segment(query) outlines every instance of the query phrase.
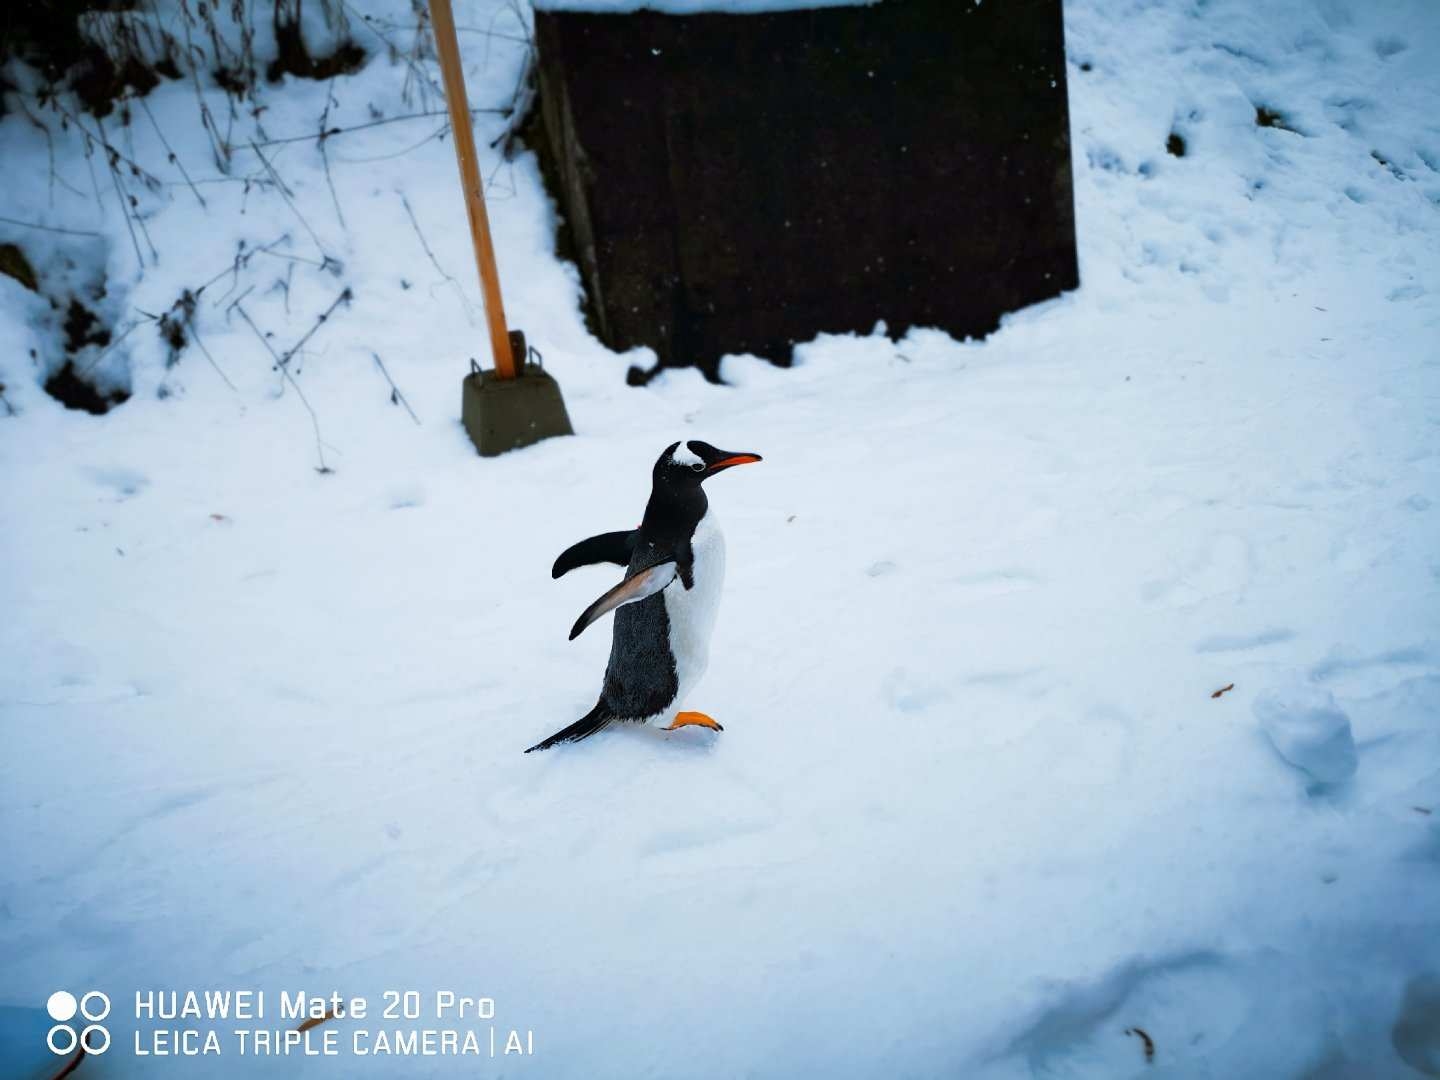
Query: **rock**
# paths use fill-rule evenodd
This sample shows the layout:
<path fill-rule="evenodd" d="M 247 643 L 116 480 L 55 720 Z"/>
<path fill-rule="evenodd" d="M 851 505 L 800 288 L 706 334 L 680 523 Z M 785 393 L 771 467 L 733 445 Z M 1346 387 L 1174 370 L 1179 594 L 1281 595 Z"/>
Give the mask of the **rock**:
<path fill-rule="evenodd" d="M 38 291 L 38 278 L 32 266 L 20 248 L 12 243 L 0 244 L 0 272 L 12 278 L 32 292 Z"/>

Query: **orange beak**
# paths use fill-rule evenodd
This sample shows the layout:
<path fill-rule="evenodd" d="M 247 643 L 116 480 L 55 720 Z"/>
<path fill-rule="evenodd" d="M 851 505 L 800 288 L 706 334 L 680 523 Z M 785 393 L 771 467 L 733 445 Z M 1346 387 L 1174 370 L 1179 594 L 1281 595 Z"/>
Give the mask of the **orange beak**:
<path fill-rule="evenodd" d="M 719 471 L 735 466 L 759 462 L 763 460 L 760 455 L 749 453 L 738 453 L 724 457 L 708 467 L 706 475 L 711 475 Z"/>

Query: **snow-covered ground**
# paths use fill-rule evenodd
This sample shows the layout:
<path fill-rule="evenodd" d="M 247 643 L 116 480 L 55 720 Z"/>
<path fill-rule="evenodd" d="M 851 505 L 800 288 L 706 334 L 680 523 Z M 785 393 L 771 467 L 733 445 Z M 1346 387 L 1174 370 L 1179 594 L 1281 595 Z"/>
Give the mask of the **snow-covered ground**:
<path fill-rule="evenodd" d="M 106 358 L 134 395 L 102 418 L 64 410 L 43 393 L 28 351 L 50 332 L 32 294 L 0 275 L 0 693 L 3 874 L 0 1004 L 38 1008 L 55 988 L 110 992 L 117 1046 L 80 1076 L 1007 1077 L 1402 1077 L 1440 1073 L 1440 82 L 1440 14 L 1428 0 L 1145 3 L 1071 0 L 1066 11 L 1082 289 L 1013 317 L 986 342 L 824 336 L 798 349 L 792 371 L 732 357 L 723 387 L 679 371 L 638 390 L 582 325 L 576 270 L 553 259 L 553 216 L 529 153 L 508 164 L 485 146 L 506 121 L 477 118 L 508 311 L 560 379 L 578 435 L 487 461 L 476 457 L 458 423 L 459 378 L 486 343 L 451 150 L 441 116 L 376 126 L 327 141 L 331 190 L 315 141 L 270 143 L 265 155 L 288 187 L 220 181 L 188 82 L 162 83 L 128 129 L 107 120 L 109 139 L 165 183 L 144 196 L 143 274 L 101 161 L 98 208 L 80 138 L 55 128 L 52 184 L 45 136 L 14 111 L 0 123 L 5 218 L 97 232 L 108 275 L 107 309 L 120 329 L 224 271 L 237 252 L 283 241 L 200 293 L 193 344 L 172 368 L 149 321 Z M 567 644 L 574 616 L 616 578 L 611 567 L 549 580 L 552 557 L 576 538 L 637 523 L 657 452 L 684 436 L 763 454 L 766 462 L 708 485 L 729 537 L 730 571 L 710 671 L 695 700 L 726 732 L 619 730 L 541 755 L 519 753 L 593 704 L 608 647 L 608 623 Z M 484 993 L 496 999 L 496 1025 L 535 1032 L 533 1057 L 134 1059 L 123 1014 L 135 990 L 207 988 Z M 521 26 L 504 0 L 474 0 L 458 10 L 474 106 L 508 104 L 523 56 Z M 331 122 L 343 126 L 443 106 L 383 55 L 332 85 Z M 235 117 L 235 177 L 263 175 L 247 144 L 314 133 L 328 84 L 295 80 L 263 91 L 264 112 Z M 354 294 L 305 344 L 285 382 L 246 316 L 284 353 L 347 286 Z M 156 137 L 158 125 L 207 201 L 202 207 Z M 394 402 L 376 354 L 419 421 Z M 0 241 L 36 237 L 0 223 Z"/>

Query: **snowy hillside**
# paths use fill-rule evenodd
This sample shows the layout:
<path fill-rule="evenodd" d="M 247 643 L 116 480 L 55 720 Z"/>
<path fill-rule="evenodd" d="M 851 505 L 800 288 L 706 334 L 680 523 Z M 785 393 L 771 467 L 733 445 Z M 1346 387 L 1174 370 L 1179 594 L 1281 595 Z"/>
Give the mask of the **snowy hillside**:
<path fill-rule="evenodd" d="M 34 292 L 0 274 L 0 820 L 7 854 L 0 905 L 0 1005 L 39 1009 L 54 989 L 107 991 L 116 1046 L 82 1076 L 979 1077 L 1409 1077 L 1440 1074 L 1440 74 L 1440 12 L 1430 0 L 1066 3 L 1081 288 L 976 342 L 823 336 L 798 348 L 793 370 L 729 357 L 722 387 L 684 370 L 629 389 L 627 366 L 584 330 L 576 269 L 553 258 L 554 222 L 533 155 L 489 148 L 509 122 L 499 111 L 476 114 L 507 309 L 561 383 L 578 435 L 482 461 L 458 424 L 459 381 L 486 337 L 433 56 L 413 56 L 414 17 L 368 0 L 352 16 L 371 58 L 357 73 L 262 88 L 263 110 L 229 113 L 218 87 L 201 88 L 235 153 L 222 175 L 190 80 L 163 81 L 128 124 L 75 112 L 98 146 L 35 105 L 0 119 L 0 241 L 26 245 L 40 277 L 87 289 L 116 346 L 88 345 L 78 361 L 131 396 L 101 417 L 63 408 L 42 390 L 60 317 Z M 659 450 L 690 436 L 766 458 L 707 485 L 729 540 L 729 572 L 709 673 L 694 699 L 725 732 L 619 730 L 539 755 L 520 752 L 592 706 L 608 650 L 608 621 L 567 643 L 575 615 L 618 578 L 608 566 L 550 581 L 550 560 L 575 539 L 638 522 Z M 243 988 L 379 995 L 388 989 L 492 996 L 499 1029 L 533 1031 L 533 1057 L 134 1058 L 127 1011 L 136 989 Z M 472 107 L 505 109 L 522 74 L 525 20 L 507 0 L 457 3 Z M 99 137 L 155 179 L 122 214 Z M 153 320 L 190 291 L 195 305 L 177 361 Z M 273 361 L 302 342 L 286 377 Z"/>

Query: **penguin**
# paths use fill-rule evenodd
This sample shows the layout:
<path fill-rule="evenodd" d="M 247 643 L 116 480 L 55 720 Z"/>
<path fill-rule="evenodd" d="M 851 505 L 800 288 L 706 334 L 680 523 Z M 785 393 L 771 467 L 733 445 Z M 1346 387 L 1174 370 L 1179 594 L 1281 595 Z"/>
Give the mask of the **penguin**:
<path fill-rule="evenodd" d="M 725 571 L 725 542 L 702 485 L 709 478 L 732 467 L 762 461 L 759 454 L 727 452 L 699 440 L 673 443 L 663 451 L 653 467 L 651 494 L 638 529 L 600 534 L 572 545 L 559 556 L 551 569 L 554 580 L 579 566 L 611 562 L 626 568 L 625 579 L 586 608 L 569 632 L 570 641 L 608 612 L 615 610 L 610 656 L 599 700 L 592 710 L 576 722 L 527 749 L 527 753 L 586 738 L 618 721 L 652 723 L 669 719 L 668 731 L 692 725 L 722 732 L 722 726 L 704 713 L 679 710 L 707 667 L 709 645 Z"/>

